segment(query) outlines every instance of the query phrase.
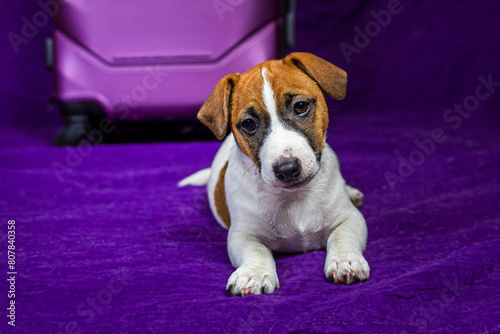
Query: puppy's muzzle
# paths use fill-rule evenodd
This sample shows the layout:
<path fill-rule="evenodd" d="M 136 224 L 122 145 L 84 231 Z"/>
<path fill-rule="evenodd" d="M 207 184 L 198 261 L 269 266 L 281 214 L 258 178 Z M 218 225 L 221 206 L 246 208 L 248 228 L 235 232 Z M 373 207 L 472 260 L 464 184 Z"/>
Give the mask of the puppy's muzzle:
<path fill-rule="evenodd" d="M 299 179 L 301 175 L 302 169 L 299 160 L 296 158 L 292 158 L 280 161 L 273 166 L 274 173 L 277 179 L 281 182 L 285 184 L 292 184 L 296 183 Z"/>

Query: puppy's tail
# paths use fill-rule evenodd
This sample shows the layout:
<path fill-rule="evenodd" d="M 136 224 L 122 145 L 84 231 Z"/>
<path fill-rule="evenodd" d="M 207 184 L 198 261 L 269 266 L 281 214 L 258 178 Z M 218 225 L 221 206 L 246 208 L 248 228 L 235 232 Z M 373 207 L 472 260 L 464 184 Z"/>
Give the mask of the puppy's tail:
<path fill-rule="evenodd" d="M 199 186 L 206 185 L 208 182 L 209 178 L 211 174 L 211 168 L 207 168 L 199 171 L 187 177 L 180 181 L 177 185 L 179 187 L 183 187 L 188 185 L 193 186 Z"/>

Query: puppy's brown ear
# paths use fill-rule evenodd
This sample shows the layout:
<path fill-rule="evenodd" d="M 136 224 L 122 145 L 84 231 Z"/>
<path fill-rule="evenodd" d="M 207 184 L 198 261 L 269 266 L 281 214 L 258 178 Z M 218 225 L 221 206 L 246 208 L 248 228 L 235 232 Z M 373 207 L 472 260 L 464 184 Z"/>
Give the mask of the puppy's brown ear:
<path fill-rule="evenodd" d="M 310 53 L 295 52 L 297 53 L 292 53 L 282 60 L 286 63 L 291 63 L 297 67 L 317 82 L 321 89 L 334 99 L 340 100 L 345 97 L 347 80 L 347 76 L 346 72 L 327 61 Z"/>
<path fill-rule="evenodd" d="M 229 74 L 222 78 L 214 89 L 207 100 L 203 105 L 197 115 L 198 119 L 203 122 L 206 126 L 210 128 L 217 138 L 220 140 L 225 137 L 229 123 L 229 115 L 231 104 L 231 98 L 234 87 L 239 79 L 239 74 Z"/>

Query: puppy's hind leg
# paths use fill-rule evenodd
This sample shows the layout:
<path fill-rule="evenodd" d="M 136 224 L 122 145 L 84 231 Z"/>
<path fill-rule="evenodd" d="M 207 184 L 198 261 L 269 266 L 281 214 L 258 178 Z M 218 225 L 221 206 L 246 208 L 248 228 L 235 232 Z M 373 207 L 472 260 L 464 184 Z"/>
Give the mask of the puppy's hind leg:
<path fill-rule="evenodd" d="M 362 205 L 364 196 L 362 192 L 356 188 L 346 185 L 346 190 L 348 194 L 348 195 L 352 202 L 356 207 L 360 207 Z"/>

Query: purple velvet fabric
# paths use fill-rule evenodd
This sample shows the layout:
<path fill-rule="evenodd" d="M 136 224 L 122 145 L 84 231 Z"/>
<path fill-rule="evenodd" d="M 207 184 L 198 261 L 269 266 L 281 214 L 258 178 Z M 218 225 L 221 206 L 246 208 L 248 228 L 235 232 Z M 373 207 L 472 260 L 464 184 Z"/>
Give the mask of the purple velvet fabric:
<path fill-rule="evenodd" d="M 52 137 L 62 122 L 57 112 L 44 107 L 51 90 L 51 74 L 43 69 L 43 39 L 51 34 L 51 24 L 44 25 L 15 53 L 7 37 L 8 32 L 21 33 L 23 16 L 30 19 L 40 8 L 36 2 L 23 1 L 0 5 L 2 36 L 1 48 L 0 193 L 1 264 L 0 331 L 15 330 L 20 333 L 285 333 L 500 333 L 500 195 L 500 113 L 500 55 L 500 3 L 495 1 L 382 1 L 314 1 L 301 1 L 297 8 L 297 50 L 316 53 L 345 69 L 349 73 L 348 95 L 344 101 L 329 101 L 331 116 L 328 140 L 339 156 L 346 181 L 365 192 L 365 203 L 361 209 L 368 223 L 369 237 L 365 255 L 371 267 L 371 278 L 365 283 L 348 286 L 332 286 L 322 275 L 325 251 L 277 256 L 277 269 L 282 287 L 271 295 L 230 298 L 224 290 L 227 279 L 233 271 L 226 252 L 226 231 L 219 227 L 211 215 L 204 188 L 189 187 L 178 189 L 175 184 L 182 178 L 210 164 L 219 142 L 100 145 L 79 150 L 51 147 Z M 16 328 L 7 325 L 7 220 L 16 220 Z M 379 12 L 388 7 L 394 12 L 389 18 Z M 369 28 L 369 41 L 358 33 Z M 340 43 L 351 52 L 345 57 Z"/>

